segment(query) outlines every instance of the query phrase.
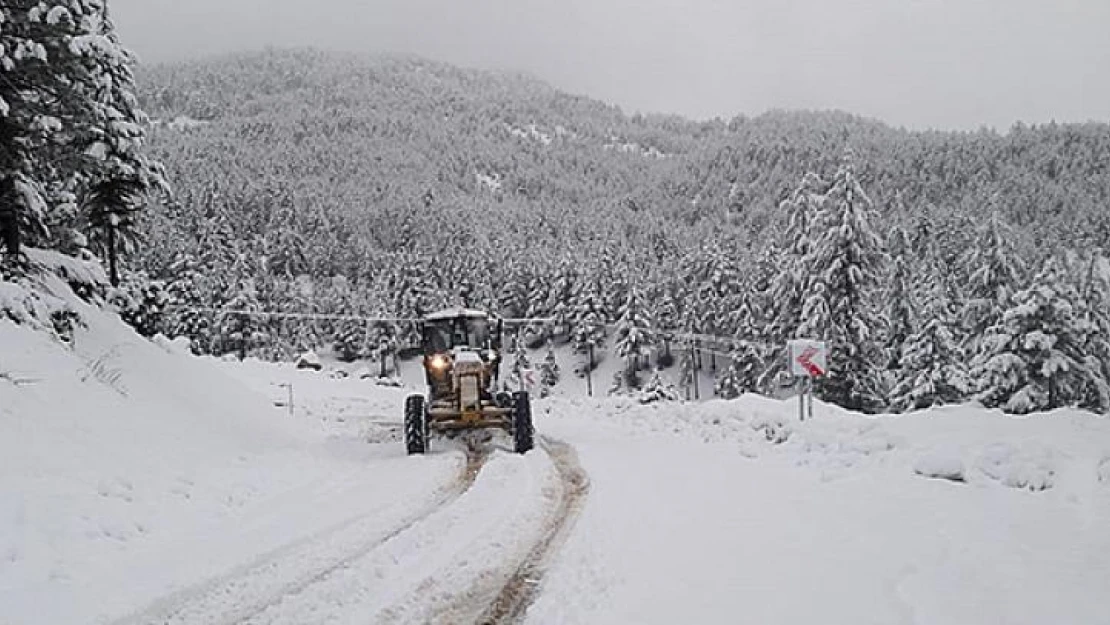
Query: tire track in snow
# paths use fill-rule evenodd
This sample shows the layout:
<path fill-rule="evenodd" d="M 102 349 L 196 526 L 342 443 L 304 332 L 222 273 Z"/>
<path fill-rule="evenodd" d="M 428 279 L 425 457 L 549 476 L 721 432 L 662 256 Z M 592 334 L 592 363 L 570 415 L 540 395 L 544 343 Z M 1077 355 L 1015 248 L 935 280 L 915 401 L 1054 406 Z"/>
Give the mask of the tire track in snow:
<path fill-rule="evenodd" d="M 539 441 L 554 463 L 562 485 L 562 495 L 547 521 L 542 534 L 482 616 L 477 621 L 483 625 L 497 625 L 519 622 L 538 594 L 543 576 L 552 559 L 569 535 L 584 503 L 589 490 L 589 478 L 579 463 L 573 447 L 560 441 L 543 436 Z"/>
<path fill-rule="evenodd" d="M 403 522 L 390 528 L 379 528 L 380 520 L 368 515 L 359 516 L 329 527 L 313 535 L 278 548 L 229 573 L 172 594 L 157 601 L 142 612 L 113 621 L 113 625 L 176 625 L 180 624 L 235 625 L 246 622 L 292 595 L 300 593 L 339 570 L 362 558 L 461 497 L 473 484 L 488 457 L 488 451 L 467 441 L 466 457 L 455 480 L 441 489 L 432 502 L 405 517 Z M 355 544 L 347 544 L 350 536 L 360 536 Z"/>

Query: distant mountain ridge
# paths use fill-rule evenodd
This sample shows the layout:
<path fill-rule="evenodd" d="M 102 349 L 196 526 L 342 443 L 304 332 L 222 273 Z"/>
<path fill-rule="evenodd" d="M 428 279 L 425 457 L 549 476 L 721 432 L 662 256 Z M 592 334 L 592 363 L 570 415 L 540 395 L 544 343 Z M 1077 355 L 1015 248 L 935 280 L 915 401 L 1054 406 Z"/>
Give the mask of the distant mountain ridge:
<path fill-rule="evenodd" d="M 1008 132 L 909 132 L 846 113 L 777 111 L 751 118 L 698 122 L 662 115 L 625 115 L 617 107 L 560 92 L 539 80 L 521 75 L 471 70 L 414 58 L 329 53 L 310 50 L 273 50 L 141 69 L 139 76 L 143 106 L 155 118 L 185 117 L 214 122 L 187 141 L 195 147 L 213 146 L 232 137 L 244 140 L 232 149 L 249 170 L 259 159 L 243 152 L 257 149 L 292 160 L 302 156 L 319 159 L 361 182 L 387 178 L 392 190 L 359 198 L 363 206 L 408 201 L 426 194 L 472 198 L 492 189 L 480 179 L 498 177 L 503 201 L 562 205 L 572 213 L 584 206 L 625 202 L 715 232 L 727 216 L 757 233 L 773 221 L 777 205 L 805 171 L 828 172 L 850 147 L 865 182 L 881 206 L 898 202 L 911 210 L 933 205 L 975 215 L 999 209 L 1015 224 L 1055 228 L 1062 235 L 1091 230 L 1085 216 L 1110 198 L 1110 127 L 1105 124 L 1018 126 Z M 152 141 L 174 167 L 179 139 L 162 134 Z M 179 170 L 178 181 L 194 177 L 188 168 Z M 264 179 L 266 170 L 249 171 Z"/>

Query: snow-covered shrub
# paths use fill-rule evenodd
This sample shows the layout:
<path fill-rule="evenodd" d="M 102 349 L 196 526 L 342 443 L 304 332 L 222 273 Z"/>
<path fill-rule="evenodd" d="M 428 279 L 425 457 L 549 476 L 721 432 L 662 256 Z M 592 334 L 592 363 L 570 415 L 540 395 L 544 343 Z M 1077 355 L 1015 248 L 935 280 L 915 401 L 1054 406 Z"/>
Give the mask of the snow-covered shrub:
<path fill-rule="evenodd" d="M 65 342 L 71 342 L 74 330 L 84 324 L 79 315 L 68 303 L 27 278 L 21 278 L 14 281 L 0 281 L 0 316 L 19 324 L 24 324 L 42 331 L 50 332 Z"/>
<path fill-rule="evenodd" d="M 108 289 L 107 300 L 115 308 L 123 321 L 134 328 L 142 336 L 151 337 L 165 330 L 165 310 L 170 300 L 164 284 L 160 281 L 152 280 L 144 273 L 127 274 L 120 287 Z"/>
<path fill-rule="evenodd" d="M 188 355 L 193 353 L 192 342 L 188 337 L 181 336 L 170 338 L 162 334 L 156 334 L 152 339 L 154 343 L 169 353 L 181 355 Z"/>
<path fill-rule="evenodd" d="M 661 401 L 676 401 L 680 399 L 679 393 L 672 384 L 665 383 L 657 369 L 648 382 L 640 392 L 638 399 L 640 403 L 645 404 Z"/>
<path fill-rule="evenodd" d="M 964 482 L 966 478 L 964 463 L 959 449 L 953 448 L 939 448 L 931 451 L 917 460 L 913 468 L 914 472 L 925 477 L 947 480 L 957 482 Z"/>
<path fill-rule="evenodd" d="M 768 413 L 760 412 L 753 415 L 748 425 L 754 430 L 763 434 L 764 438 L 769 442 L 773 444 L 781 444 L 787 442 L 792 434 L 792 428 L 782 415 L 775 413 Z"/>
<path fill-rule="evenodd" d="M 1055 483 L 1056 470 L 1052 454 L 1048 449 L 1030 450 L 1021 450 L 1005 443 L 998 443 L 986 447 L 978 459 L 976 466 L 987 477 L 1008 487 L 1033 491 L 1042 491 L 1051 488 Z"/>

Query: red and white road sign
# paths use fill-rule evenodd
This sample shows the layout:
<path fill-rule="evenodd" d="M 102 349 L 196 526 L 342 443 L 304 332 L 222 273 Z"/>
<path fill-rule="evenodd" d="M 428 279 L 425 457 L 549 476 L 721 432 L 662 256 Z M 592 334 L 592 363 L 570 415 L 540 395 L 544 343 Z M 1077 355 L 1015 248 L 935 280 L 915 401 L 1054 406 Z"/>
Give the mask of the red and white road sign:
<path fill-rule="evenodd" d="M 802 340 L 794 340 L 789 342 L 788 347 L 791 373 L 797 376 L 818 377 L 825 375 L 828 371 L 827 360 L 828 351 L 826 343 L 820 341 Z"/>

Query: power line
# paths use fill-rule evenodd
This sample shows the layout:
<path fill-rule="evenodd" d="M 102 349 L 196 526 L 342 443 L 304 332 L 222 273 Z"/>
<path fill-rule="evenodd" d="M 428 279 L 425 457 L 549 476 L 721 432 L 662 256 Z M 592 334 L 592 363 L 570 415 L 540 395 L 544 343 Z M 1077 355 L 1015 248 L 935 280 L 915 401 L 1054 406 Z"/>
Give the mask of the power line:
<path fill-rule="evenodd" d="M 417 323 L 425 318 L 386 316 L 347 315 L 320 313 L 309 313 L 223 308 L 186 306 L 168 306 L 167 310 L 187 311 L 224 316 L 252 317 L 257 318 L 355 322 L 368 323 Z M 712 354 L 726 358 L 731 358 L 732 354 L 714 349 L 710 346 L 735 348 L 746 344 L 763 346 L 763 343 L 710 334 L 668 331 L 641 327 L 640 331 L 667 340 L 676 340 L 690 342 L 697 351 Z M 519 326 L 535 324 L 549 325 L 556 322 L 555 317 L 526 317 L 524 318 L 501 318 L 502 323 L 512 326 Z M 612 331 L 617 330 L 617 325 L 613 323 L 586 324 Z"/>

